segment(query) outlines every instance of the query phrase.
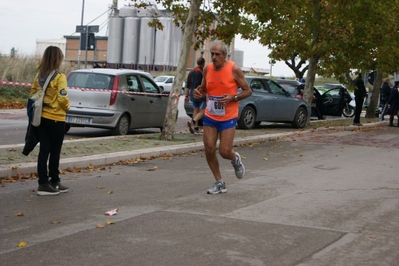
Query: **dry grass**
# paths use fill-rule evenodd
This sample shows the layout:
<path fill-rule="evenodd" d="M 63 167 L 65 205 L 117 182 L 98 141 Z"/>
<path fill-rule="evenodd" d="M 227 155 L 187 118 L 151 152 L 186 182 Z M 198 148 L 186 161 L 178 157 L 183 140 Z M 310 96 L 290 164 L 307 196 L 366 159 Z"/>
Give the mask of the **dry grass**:
<path fill-rule="evenodd" d="M 10 82 L 18 82 L 31 83 L 36 75 L 38 67 L 40 62 L 40 58 L 36 58 L 32 56 L 13 57 L 3 56 L 0 55 L 0 80 Z M 26 99 L 28 98 L 30 87 L 28 86 L 0 85 L 0 109 L 4 109 L 23 108 L 26 106 Z M 63 64 L 61 68 L 61 72 L 67 73 L 74 69 L 65 64 Z"/>

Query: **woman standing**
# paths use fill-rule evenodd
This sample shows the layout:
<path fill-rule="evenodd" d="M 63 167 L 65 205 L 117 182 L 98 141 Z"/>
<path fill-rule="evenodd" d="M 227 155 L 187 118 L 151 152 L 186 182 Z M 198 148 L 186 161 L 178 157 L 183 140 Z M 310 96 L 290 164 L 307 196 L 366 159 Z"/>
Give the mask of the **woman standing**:
<path fill-rule="evenodd" d="M 70 108 L 70 104 L 67 92 L 67 80 L 65 74 L 58 72 L 64 57 L 62 51 L 57 46 L 49 46 L 45 50 L 30 92 L 30 98 L 38 91 L 42 90 L 48 76 L 52 74 L 51 79 L 45 92 L 41 117 L 41 122 L 38 128 L 38 136 L 40 144 L 40 148 L 38 157 L 37 168 L 39 183 L 37 194 L 42 196 L 49 195 L 57 195 L 61 192 L 67 192 L 68 188 L 62 185 L 59 176 L 59 160 L 65 132 L 66 111 Z M 47 162 L 49 159 L 48 172 L 47 169 Z"/>
<path fill-rule="evenodd" d="M 360 123 L 360 116 L 362 111 L 364 100 L 364 99 L 367 95 L 367 93 L 362 77 L 361 73 L 358 73 L 358 77 L 356 78 L 354 82 L 355 88 L 355 93 L 354 91 L 355 97 L 355 105 L 356 103 L 355 109 L 355 113 L 354 118 L 353 125 L 358 126 L 362 126 L 364 125 Z"/>

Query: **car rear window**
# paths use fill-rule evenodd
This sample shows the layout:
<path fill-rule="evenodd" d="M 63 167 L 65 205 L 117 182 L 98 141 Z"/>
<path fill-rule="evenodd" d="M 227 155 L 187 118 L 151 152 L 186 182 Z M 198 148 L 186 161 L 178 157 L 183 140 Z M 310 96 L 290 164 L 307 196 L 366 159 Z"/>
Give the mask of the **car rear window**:
<path fill-rule="evenodd" d="M 108 75 L 93 73 L 71 73 L 68 77 L 68 86 L 73 87 L 88 88 L 101 89 L 110 90 L 112 89 L 112 85 L 113 77 Z"/>

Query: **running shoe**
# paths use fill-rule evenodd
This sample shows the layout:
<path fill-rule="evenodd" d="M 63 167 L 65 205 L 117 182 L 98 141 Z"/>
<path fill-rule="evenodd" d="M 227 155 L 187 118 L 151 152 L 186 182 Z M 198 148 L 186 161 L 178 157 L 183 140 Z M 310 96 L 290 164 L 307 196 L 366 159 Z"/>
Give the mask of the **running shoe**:
<path fill-rule="evenodd" d="M 194 134 L 195 133 L 194 130 L 194 125 L 193 121 L 188 121 L 187 123 L 190 133 Z"/>
<path fill-rule="evenodd" d="M 224 182 L 220 182 L 216 181 L 214 185 L 209 189 L 207 190 L 207 194 L 213 194 L 226 193 L 227 191 L 227 190 L 226 186 Z"/>
<path fill-rule="evenodd" d="M 245 168 L 242 162 L 240 154 L 237 152 L 235 152 L 236 158 L 235 162 L 231 162 L 234 168 L 236 177 L 239 179 L 242 179 L 244 176 L 245 172 Z"/>

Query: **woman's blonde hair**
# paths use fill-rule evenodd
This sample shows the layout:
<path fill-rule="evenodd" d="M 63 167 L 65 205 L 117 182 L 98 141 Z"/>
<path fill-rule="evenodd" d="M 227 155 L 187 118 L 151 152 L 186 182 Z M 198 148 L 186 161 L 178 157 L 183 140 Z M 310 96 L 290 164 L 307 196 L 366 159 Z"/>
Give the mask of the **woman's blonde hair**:
<path fill-rule="evenodd" d="M 38 68 L 40 77 L 46 77 L 51 71 L 55 70 L 59 70 L 60 67 L 62 63 L 64 57 L 63 53 L 59 47 L 55 46 L 48 46 L 44 52 L 42 59 Z"/>

